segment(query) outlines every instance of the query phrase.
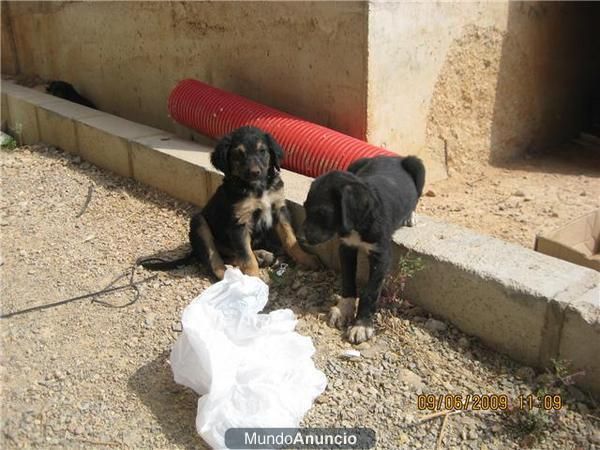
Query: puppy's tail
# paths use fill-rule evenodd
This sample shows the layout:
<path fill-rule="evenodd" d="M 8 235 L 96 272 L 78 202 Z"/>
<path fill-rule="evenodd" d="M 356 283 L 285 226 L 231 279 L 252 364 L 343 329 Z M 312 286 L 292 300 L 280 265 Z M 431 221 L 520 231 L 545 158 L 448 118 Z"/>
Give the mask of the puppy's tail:
<path fill-rule="evenodd" d="M 137 260 L 136 264 L 141 266 L 149 270 L 166 271 L 174 269 L 180 266 L 190 265 L 195 259 L 194 255 L 191 253 L 176 260 L 168 261 L 164 260 L 161 258 L 151 257 L 145 258 L 141 258 Z"/>
<path fill-rule="evenodd" d="M 417 157 L 413 156 L 408 156 L 402 160 L 402 165 L 405 170 L 409 173 L 413 180 L 417 189 L 419 197 L 422 195 L 423 188 L 425 183 L 425 168 L 422 160 Z"/>

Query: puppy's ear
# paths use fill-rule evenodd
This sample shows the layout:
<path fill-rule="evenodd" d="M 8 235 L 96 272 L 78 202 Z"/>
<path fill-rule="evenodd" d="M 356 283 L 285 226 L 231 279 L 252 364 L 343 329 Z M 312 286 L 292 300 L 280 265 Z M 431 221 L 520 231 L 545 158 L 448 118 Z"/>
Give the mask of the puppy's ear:
<path fill-rule="evenodd" d="M 276 170 L 280 170 L 281 162 L 284 157 L 284 152 L 283 150 L 276 141 L 269 133 L 265 133 L 265 139 L 269 148 L 270 155 L 271 159 L 271 164 Z"/>
<path fill-rule="evenodd" d="M 352 185 L 344 185 L 340 192 L 340 216 L 341 218 L 340 235 L 345 235 L 350 233 L 354 228 L 354 217 L 352 204 L 353 200 L 353 192 Z"/>
<path fill-rule="evenodd" d="M 372 198 L 367 186 L 358 184 L 348 184 L 342 187 L 340 194 L 340 209 L 341 215 L 340 234 L 345 235 L 356 229 L 362 222 L 370 217 L 373 206 Z"/>
<path fill-rule="evenodd" d="M 219 140 L 215 148 L 211 154 L 211 162 L 215 168 L 221 171 L 227 176 L 229 172 L 229 153 L 231 146 L 232 138 L 230 133 Z"/>

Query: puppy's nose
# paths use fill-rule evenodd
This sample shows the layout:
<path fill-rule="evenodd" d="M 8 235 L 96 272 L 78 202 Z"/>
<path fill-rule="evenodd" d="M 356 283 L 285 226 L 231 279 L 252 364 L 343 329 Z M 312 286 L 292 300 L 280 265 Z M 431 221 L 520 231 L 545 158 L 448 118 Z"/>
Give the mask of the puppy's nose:
<path fill-rule="evenodd" d="M 260 169 L 256 167 L 249 169 L 249 175 L 253 178 L 258 178 L 260 174 Z"/>

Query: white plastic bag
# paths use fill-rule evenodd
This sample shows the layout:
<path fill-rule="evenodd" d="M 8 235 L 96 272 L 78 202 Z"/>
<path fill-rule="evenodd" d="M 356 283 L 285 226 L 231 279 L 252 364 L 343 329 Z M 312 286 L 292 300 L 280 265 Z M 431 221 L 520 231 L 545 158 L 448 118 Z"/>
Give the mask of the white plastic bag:
<path fill-rule="evenodd" d="M 244 275 L 237 269 L 228 269 L 223 280 L 209 287 L 184 310 L 182 317 L 183 333 L 175 343 L 171 353 L 171 364 L 176 382 L 189 387 L 202 396 L 198 402 L 196 425 L 199 434 L 215 449 L 225 448 L 224 436 L 227 429 L 235 427 L 296 427 L 313 402 L 325 389 L 327 382 L 325 375 L 315 367 L 311 358 L 315 350 L 311 339 L 294 332 L 297 320 L 290 309 L 272 311 L 268 314 L 259 314 L 268 301 L 268 286 L 258 278 Z"/>

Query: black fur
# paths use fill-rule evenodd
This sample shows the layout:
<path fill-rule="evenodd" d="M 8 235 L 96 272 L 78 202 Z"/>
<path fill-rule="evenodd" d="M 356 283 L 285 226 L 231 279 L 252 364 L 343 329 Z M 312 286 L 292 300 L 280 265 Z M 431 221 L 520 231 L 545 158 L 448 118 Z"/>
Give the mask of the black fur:
<path fill-rule="evenodd" d="M 64 81 L 51 81 L 46 88 L 46 92 L 50 94 L 79 104 L 85 106 L 96 109 L 96 106 L 91 101 L 79 94 L 71 84 Z"/>
<path fill-rule="evenodd" d="M 405 158 L 395 157 L 364 158 L 353 163 L 346 172 L 334 171 L 317 178 L 312 184 L 304 206 L 306 211 L 304 234 L 308 243 L 314 245 L 328 240 L 337 235 L 342 239 L 339 252 L 342 276 L 342 297 L 353 298 L 357 297 L 356 274 L 358 246 L 368 247 L 369 271 L 369 280 L 360 294 L 355 324 L 372 328 L 372 319 L 384 279 L 391 262 L 391 237 L 395 230 L 408 221 L 415 209 L 425 181 L 425 169 L 420 159 L 410 156 Z"/>

